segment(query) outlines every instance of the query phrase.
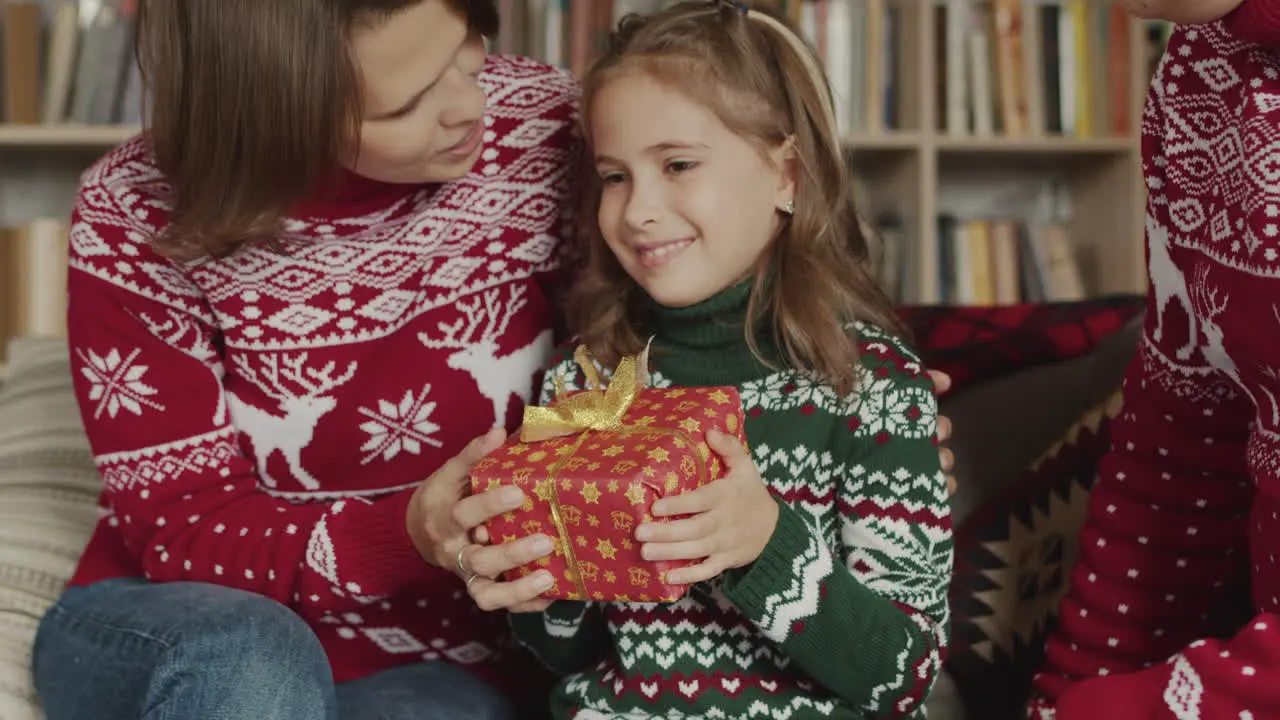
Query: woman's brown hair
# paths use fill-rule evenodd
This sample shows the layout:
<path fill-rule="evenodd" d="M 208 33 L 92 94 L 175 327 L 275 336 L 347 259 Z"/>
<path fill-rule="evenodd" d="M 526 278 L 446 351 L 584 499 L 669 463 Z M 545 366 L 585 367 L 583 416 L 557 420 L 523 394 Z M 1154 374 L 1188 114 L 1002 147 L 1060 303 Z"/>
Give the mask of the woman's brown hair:
<path fill-rule="evenodd" d="M 170 224 L 154 241 L 159 252 L 180 260 L 227 256 L 245 244 L 275 239 L 286 209 L 326 185 L 358 142 L 362 101 L 358 75 L 347 42 L 353 29 L 382 22 L 424 0 L 143 0 L 140 5 L 135 49 L 151 98 L 148 133 L 158 167 L 173 190 Z M 493 0 L 446 0 L 463 12 L 472 28 L 485 36 L 496 32 L 498 20 Z"/>
<path fill-rule="evenodd" d="M 760 262 L 750 296 L 744 332 L 752 352 L 761 357 L 755 330 L 767 322 L 789 366 L 811 370 L 842 393 L 852 391 L 857 379 L 857 345 L 850 323 L 857 318 L 899 335 L 907 334 L 891 303 L 877 283 L 868 264 L 868 242 L 860 226 L 852 198 L 849 170 L 836 124 L 829 84 L 814 51 L 784 19 L 735 3 L 704 0 L 680 3 L 654 15 L 623 18 L 608 49 L 584 77 L 582 114 L 590 143 L 590 107 L 599 90 L 618 74 L 641 71 L 709 107 L 730 130 L 757 143 L 763 152 L 792 142 L 797 160 L 794 210 Z M 642 292 L 603 242 L 596 218 L 601 192 L 597 181 L 585 191 L 578 224 L 585 247 L 581 271 L 569 295 L 569 322 L 597 358 L 609 364 L 642 348 Z M 588 183 L 597 175 L 593 167 L 581 170 Z M 595 153 L 588 151 L 582 155 L 588 163 Z"/>

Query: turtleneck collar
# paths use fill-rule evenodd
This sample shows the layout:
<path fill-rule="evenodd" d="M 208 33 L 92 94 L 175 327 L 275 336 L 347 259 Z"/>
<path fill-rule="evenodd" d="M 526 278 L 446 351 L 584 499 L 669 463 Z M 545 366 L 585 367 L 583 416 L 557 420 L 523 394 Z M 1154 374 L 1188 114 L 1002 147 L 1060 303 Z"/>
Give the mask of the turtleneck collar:
<path fill-rule="evenodd" d="M 752 354 L 745 337 L 744 328 L 750 292 L 755 281 L 752 277 L 704 301 L 691 306 L 675 308 L 665 307 L 646 296 L 648 315 L 654 336 L 652 358 L 657 370 L 678 385 L 700 386 L 717 385 L 736 385 L 768 374 L 774 370 Z M 756 332 L 757 347 L 766 359 L 776 368 L 781 366 L 780 355 L 767 323 L 761 323 Z"/>
<path fill-rule="evenodd" d="M 384 182 L 363 176 L 343 167 L 332 180 L 292 207 L 287 214 L 291 217 L 311 219 L 333 219 L 363 216 L 384 208 L 413 193 L 433 185 L 420 183 L 406 184 Z"/>

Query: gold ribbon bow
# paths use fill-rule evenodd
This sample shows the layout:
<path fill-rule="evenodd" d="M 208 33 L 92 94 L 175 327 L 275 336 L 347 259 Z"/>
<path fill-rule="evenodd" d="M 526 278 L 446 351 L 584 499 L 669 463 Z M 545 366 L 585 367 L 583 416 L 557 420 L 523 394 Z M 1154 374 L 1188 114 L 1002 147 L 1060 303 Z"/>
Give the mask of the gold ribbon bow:
<path fill-rule="evenodd" d="M 616 431 L 623 427 L 622 419 L 640 391 L 648 385 L 648 346 L 637 356 L 626 356 L 619 362 L 606 389 L 600 379 L 594 362 L 584 344 L 575 349 L 574 358 L 586 378 L 587 389 L 567 396 L 563 389 L 563 378 L 555 377 L 556 397 L 551 406 L 526 406 L 520 436 L 521 442 L 535 442 L 577 434 L 579 438 L 569 451 L 550 467 L 544 481 L 549 489 L 548 498 L 553 522 L 560 537 L 560 550 L 564 553 L 570 581 L 574 583 L 583 600 L 591 600 L 575 554 L 558 493 L 557 475 L 582 444 L 588 431 Z"/>
<path fill-rule="evenodd" d="M 622 419 L 641 389 L 648 385 L 648 346 L 637 356 L 625 356 L 619 362 L 606 389 L 600 379 L 594 363 L 585 345 L 579 345 L 573 357 L 581 369 L 587 382 L 587 390 L 564 396 L 562 378 L 556 377 L 556 400 L 549 406 L 527 406 L 524 411 L 521 442 L 534 442 L 581 433 L 590 430 L 603 431 L 616 429 L 622 426 Z"/>

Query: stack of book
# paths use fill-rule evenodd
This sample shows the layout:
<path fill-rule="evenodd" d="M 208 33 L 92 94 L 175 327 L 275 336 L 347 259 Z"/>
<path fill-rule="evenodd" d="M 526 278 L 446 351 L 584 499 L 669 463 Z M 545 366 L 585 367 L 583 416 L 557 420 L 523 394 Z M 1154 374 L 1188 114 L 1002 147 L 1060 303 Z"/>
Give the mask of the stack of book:
<path fill-rule="evenodd" d="M 1052 134 L 1081 138 L 1130 136 L 1134 112 L 1131 87 L 1130 18 L 1122 2 L 1087 0 L 941 0 L 935 7 L 938 129 L 949 134 L 1018 136 Z"/>
<path fill-rule="evenodd" d="M 142 120 L 144 93 L 142 79 L 133 55 L 133 36 L 138 0 L 9 0 L 0 4 L 0 101 L 0 122 L 12 124 L 139 124 Z"/>
<path fill-rule="evenodd" d="M 61 336 L 65 334 L 67 253 L 67 224 L 60 219 L 38 219 L 19 227 L 0 228 L 0 362 L 4 362 L 4 350 L 10 338 L 18 336 Z"/>

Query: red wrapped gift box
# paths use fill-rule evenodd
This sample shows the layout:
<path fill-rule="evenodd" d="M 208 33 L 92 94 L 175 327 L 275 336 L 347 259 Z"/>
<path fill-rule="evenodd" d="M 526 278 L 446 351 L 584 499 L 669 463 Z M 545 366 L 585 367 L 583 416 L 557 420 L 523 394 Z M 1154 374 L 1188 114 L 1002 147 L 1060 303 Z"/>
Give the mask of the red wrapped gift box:
<path fill-rule="evenodd" d="M 697 561 L 646 561 L 633 535 L 640 524 L 651 519 L 650 510 L 654 500 L 694 489 L 723 476 L 723 463 L 705 442 L 706 431 L 716 428 L 745 442 L 741 401 L 735 387 L 648 389 L 645 356 L 624 358 L 604 391 L 581 347 L 577 357 L 587 376 L 590 390 L 561 395 L 548 407 L 527 407 L 519 440 L 513 439 L 478 463 L 471 472 L 472 488 L 478 492 L 506 485 L 521 486 L 527 498 L 523 508 L 491 520 L 487 529 L 496 544 L 542 533 L 554 538 L 556 551 L 536 564 L 516 569 L 510 578 L 525 576 L 544 566 L 557 580 L 543 598 L 629 602 L 675 601 L 687 591 L 687 586 L 667 583 L 666 572 Z"/>

